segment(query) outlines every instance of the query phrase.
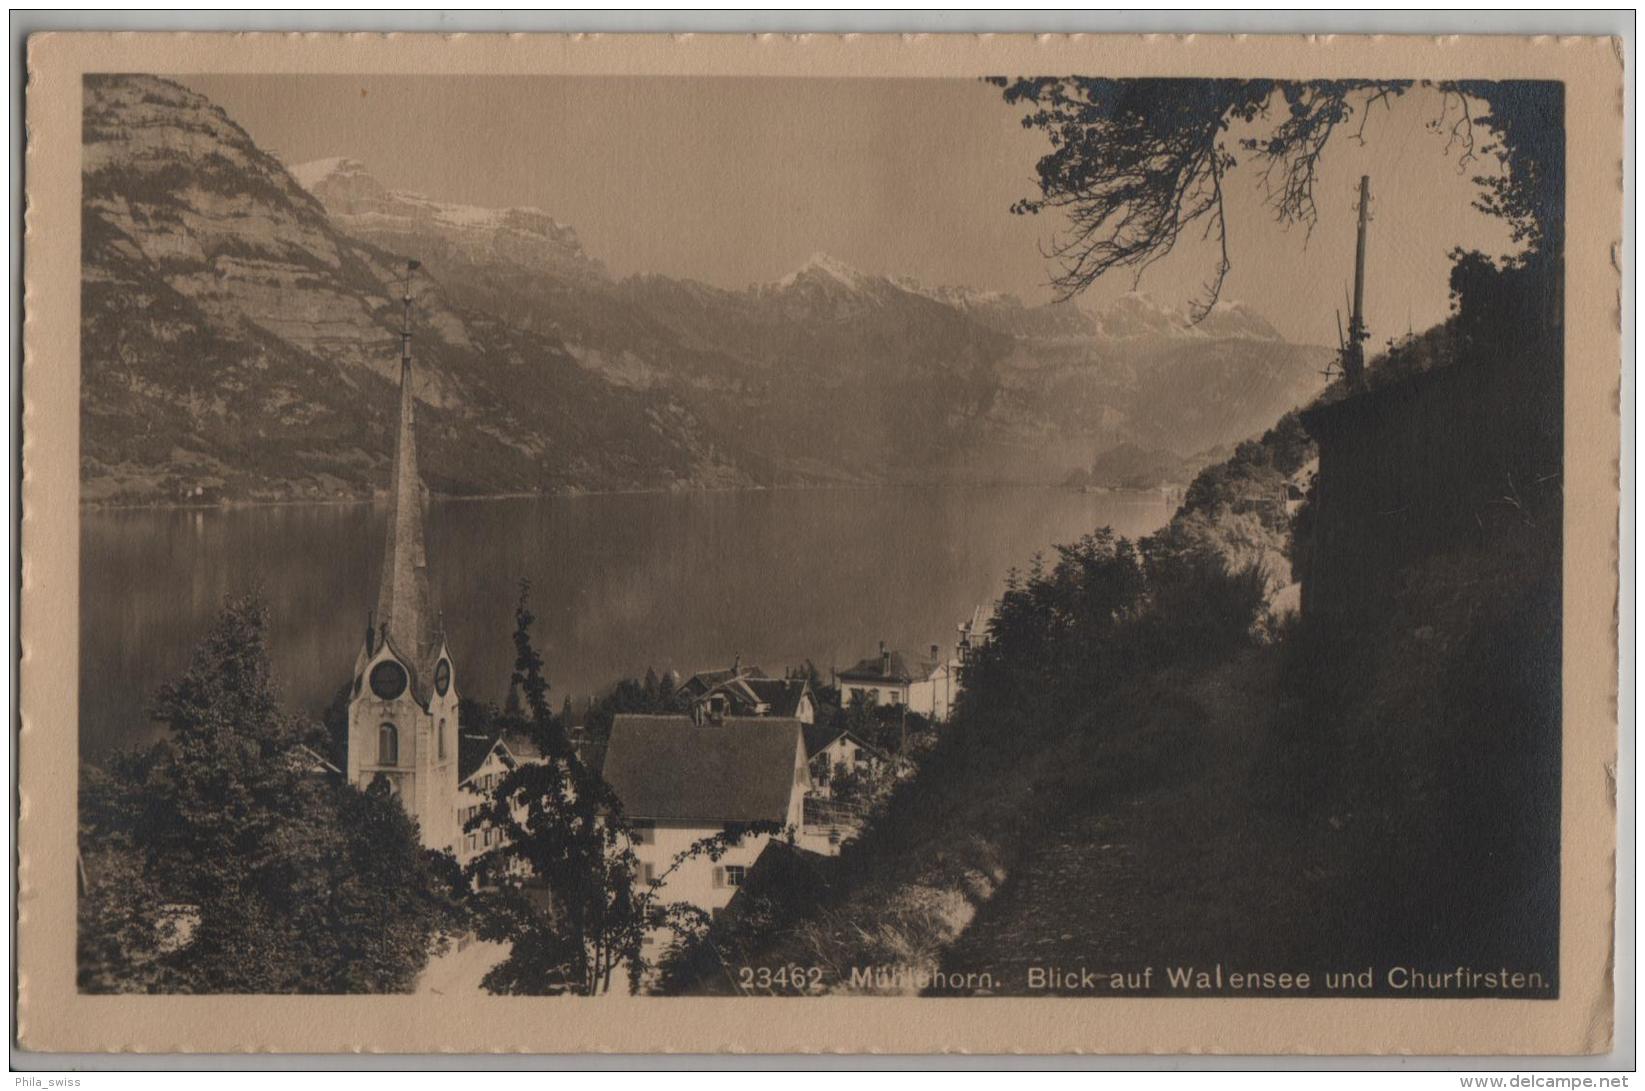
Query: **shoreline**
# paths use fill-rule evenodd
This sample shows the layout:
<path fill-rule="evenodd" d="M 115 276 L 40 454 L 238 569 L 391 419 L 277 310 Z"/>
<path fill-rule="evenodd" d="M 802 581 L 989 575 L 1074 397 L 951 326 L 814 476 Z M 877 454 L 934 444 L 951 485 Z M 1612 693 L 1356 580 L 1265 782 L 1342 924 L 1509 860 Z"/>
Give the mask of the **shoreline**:
<path fill-rule="evenodd" d="M 1169 503 L 1172 497 L 1165 487 L 1133 488 L 1118 486 L 1073 487 L 1051 482 L 863 482 L 816 484 L 742 485 L 718 487 L 609 489 L 552 491 L 523 491 L 477 494 L 427 494 L 432 503 L 477 503 L 527 499 L 568 499 L 622 496 L 667 496 L 687 494 L 755 493 L 777 492 L 964 488 L 969 489 L 1026 489 L 1070 492 L 1074 494 L 1141 497 L 1156 496 Z M 80 513 L 193 511 L 200 512 L 221 512 L 262 508 L 306 506 L 317 507 L 374 506 L 385 501 L 385 493 L 368 497 L 298 498 L 229 500 L 209 503 L 169 502 L 132 503 L 79 500 Z M 1171 491 L 1179 493 L 1186 486 L 1170 486 Z"/>

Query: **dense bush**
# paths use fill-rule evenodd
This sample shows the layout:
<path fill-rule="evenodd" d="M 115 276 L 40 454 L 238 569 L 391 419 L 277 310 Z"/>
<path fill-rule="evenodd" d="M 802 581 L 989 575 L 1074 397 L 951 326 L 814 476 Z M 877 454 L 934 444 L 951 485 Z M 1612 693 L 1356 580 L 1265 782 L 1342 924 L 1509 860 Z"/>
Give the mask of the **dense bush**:
<path fill-rule="evenodd" d="M 115 754 L 105 767 L 82 769 L 79 830 L 84 889 L 79 902 L 79 987 L 87 992 L 324 993 L 408 991 L 444 937 L 464 927 L 460 876 L 451 857 L 422 849 L 415 824 L 387 790 L 360 790 L 314 768 L 298 748 L 303 732 L 280 705 L 266 650 L 267 611 L 260 599 L 248 596 L 231 601 L 182 676 L 160 690 L 152 714 L 169 728 L 166 738 L 150 747 Z"/>

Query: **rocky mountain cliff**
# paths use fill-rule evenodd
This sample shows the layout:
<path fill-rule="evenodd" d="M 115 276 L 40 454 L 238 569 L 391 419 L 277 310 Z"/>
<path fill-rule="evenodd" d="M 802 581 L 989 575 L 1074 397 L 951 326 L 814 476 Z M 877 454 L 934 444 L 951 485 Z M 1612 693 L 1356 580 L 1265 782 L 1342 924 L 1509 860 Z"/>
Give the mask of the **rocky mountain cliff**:
<path fill-rule="evenodd" d="M 1130 441 L 1188 456 L 1243 440 L 1319 390 L 1326 349 L 1286 343 L 1260 315 L 1238 304 L 1222 304 L 1196 326 L 1183 313 L 1138 294 L 1126 295 L 1093 314 L 1069 302 L 1030 307 L 1011 295 L 868 274 L 821 252 L 781 280 L 734 291 L 661 275 L 616 279 L 585 253 L 574 232 L 535 209 L 491 210 L 448 205 L 389 190 L 371 178 L 364 165 L 344 158 L 300 165 L 293 170 L 346 232 L 385 248 L 419 253 L 465 301 L 524 328 L 551 331 L 585 367 L 619 386 L 671 390 L 705 420 L 736 435 L 776 468 L 812 480 L 1058 481 L 1105 449 Z"/>
<path fill-rule="evenodd" d="M 443 203 L 386 188 L 361 163 L 342 157 L 285 168 L 207 100 L 162 79 L 101 76 L 87 81 L 84 136 L 83 479 L 88 500 L 113 502 L 361 496 L 383 486 L 397 354 L 396 281 L 408 256 L 421 260 L 415 330 L 427 480 L 433 490 L 460 494 L 831 482 L 1056 482 L 1121 442 L 1189 455 L 1243 439 L 1318 390 L 1325 349 L 1287 344 L 1257 314 L 1223 305 L 1199 325 L 1139 294 L 1090 313 L 1070 303 L 1032 307 L 1011 296 L 864 273 L 821 253 L 780 281 L 735 291 L 662 275 L 614 279 L 569 227 L 538 208 L 488 209 Z"/>
<path fill-rule="evenodd" d="M 384 486 L 398 368 L 398 289 L 404 257 L 339 231 L 322 205 L 214 105 L 166 80 L 124 77 L 87 77 L 83 128 L 82 481 L 87 501 L 129 503 L 363 496 Z M 468 306 L 434 278 L 417 278 L 414 329 L 425 479 L 433 490 L 455 494 L 751 484 L 770 477 L 667 392 L 618 387 L 578 364 L 557 338 Z M 520 233 L 555 236 L 548 222 L 525 221 Z"/>

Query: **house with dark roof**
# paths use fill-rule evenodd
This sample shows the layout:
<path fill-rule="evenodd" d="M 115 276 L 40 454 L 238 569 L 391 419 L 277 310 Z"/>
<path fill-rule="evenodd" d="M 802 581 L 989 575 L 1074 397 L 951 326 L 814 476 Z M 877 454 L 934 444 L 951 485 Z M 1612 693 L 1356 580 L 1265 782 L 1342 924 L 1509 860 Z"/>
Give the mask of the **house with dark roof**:
<path fill-rule="evenodd" d="M 957 691 L 957 663 L 941 657 L 939 645 L 931 644 L 929 659 L 910 661 L 899 651 L 889 650 L 882 640 L 877 655 L 864 658 L 851 667 L 835 673 L 843 705 L 848 705 L 858 698 L 866 699 L 876 706 L 902 706 L 934 721 L 947 720 Z"/>
<path fill-rule="evenodd" d="M 728 682 L 743 679 L 764 679 L 768 676 L 758 667 L 742 665 L 740 655 L 734 659 L 730 668 L 705 670 L 692 675 L 678 687 L 678 691 L 684 698 L 694 701 L 704 696 L 710 691 Z"/>
<path fill-rule="evenodd" d="M 728 678 L 706 690 L 691 702 L 692 714 L 702 721 L 730 716 L 739 717 L 769 716 L 794 719 L 806 724 L 813 722 L 815 715 L 814 701 L 808 679 L 780 679 L 745 676 Z"/>
<path fill-rule="evenodd" d="M 798 719 L 805 724 L 814 720 L 814 700 L 809 681 L 803 678 L 773 678 L 757 667 L 743 667 L 739 656 L 729 669 L 698 672 L 681 684 L 678 691 L 699 721 L 726 717 L 769 716 Z"/>
<path fill-rule="evenodd" d="M 619 714 L 613 720 L 603 773 L 632 828 L 643 882 L 661 882 L 665 901 L 686 901 L 712 913 L 726 906 L 772 835 L 765 833 L 747 836 L 715 861 L 702 856 L 674 864 L 693 844 L 731 828 L 759 822 L 798 829 L 803 821 L 803 801 L 810 784 L 802 723 L 792 717 L 729 717 L 700 723 L 688 715 Z"/>

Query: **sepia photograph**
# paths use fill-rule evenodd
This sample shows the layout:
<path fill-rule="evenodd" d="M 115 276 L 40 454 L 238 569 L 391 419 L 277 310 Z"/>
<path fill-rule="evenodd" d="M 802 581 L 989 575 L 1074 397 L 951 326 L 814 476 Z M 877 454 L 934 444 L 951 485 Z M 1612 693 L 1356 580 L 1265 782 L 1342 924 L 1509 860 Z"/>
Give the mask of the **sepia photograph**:
<path fill-rule="evenodd" d="M 1552 1007 L 1595 968 L 1561 957 L 1568 896 L 1568 560 L 1617 573 L 1567 528 L 1568 367 L 1614 374 L 1615 355 L 1567 359 L 1568 83 L 1461 65 L 1241 76 L 1026 67 L 1023 52 L 982 75 L 441 72 L 414 67 L 88 67 L 78 80 L 78 276 L 77 377 L 74 526 L 72 719 L 49 724 L 72 754 L 74 854 L 40 864 L 71 877 L 75 995 L 657 998 L 660 1013 L 706 998 L 784 998 L 792 1021 L 815 999 L 1142 1001 L 1522 1001 Z"/>

